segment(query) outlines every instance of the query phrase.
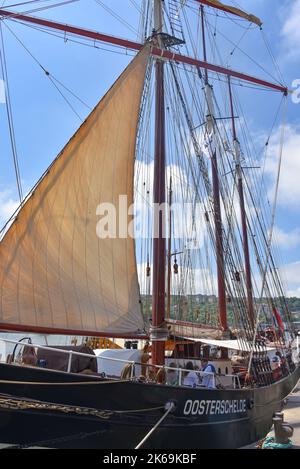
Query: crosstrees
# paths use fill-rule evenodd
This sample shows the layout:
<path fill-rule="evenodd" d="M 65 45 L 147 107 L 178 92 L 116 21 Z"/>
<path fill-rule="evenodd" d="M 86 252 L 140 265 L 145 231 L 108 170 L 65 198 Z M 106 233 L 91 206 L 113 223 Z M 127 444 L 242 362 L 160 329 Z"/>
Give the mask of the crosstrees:
<path fill-rule="evenodd" d="M 35 24 L 49 28 L 54 29 L 79 36 L 96 40 L 110 44 L 138 51 L 141 50 L 144 45 L 140 43 L 117 37 L 69 25 L 51 21 L 44 19 L 20 14 L 6 10 L 0 9 L 0 16 Z M 152 54 L 166 59 L 167 60 L 172 60 L 176 62 L 198 67 L 213 72 L 223 75 L 232 77 L 250 83 L 287 94 L 288 90 L 285 86 L 267 81 L 253 76 L 203 61 L 198 60 L 194 58 L 174 53 L 167 50 L 162 50 L 153 46 L 152 50 Z"/>

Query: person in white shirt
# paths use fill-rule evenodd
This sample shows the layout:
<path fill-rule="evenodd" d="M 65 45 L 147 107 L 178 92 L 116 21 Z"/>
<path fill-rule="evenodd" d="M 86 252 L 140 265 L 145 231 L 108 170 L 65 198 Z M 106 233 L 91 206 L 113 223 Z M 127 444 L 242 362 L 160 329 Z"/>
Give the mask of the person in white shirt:
<path fill-rule="evenodd" d="M 214 366 L 215 365 L 210 364 L 207 359 L 202 359 L 201 362 L 202 380 L 201 386 L 211 389 L 213 389 L 216 387 L 215 384 L 215 376 L 216 370 Z"/>
<path fill-rule="evenodd" d="M 186 370 L 192 370 L 185 373 L 187 374 L 184 376 L 183 383 L 184 386 L 193 387 L 195 387 L 199 385 L 199 379 L 197 374 L 195 373 L 193 364 L 192 362 L 188 362 L 185 367 Z"/>

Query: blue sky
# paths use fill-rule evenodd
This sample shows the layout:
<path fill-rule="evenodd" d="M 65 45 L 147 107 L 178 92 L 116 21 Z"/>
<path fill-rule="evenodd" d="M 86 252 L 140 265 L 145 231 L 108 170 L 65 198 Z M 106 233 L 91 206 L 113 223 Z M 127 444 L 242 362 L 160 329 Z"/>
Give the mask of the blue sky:
<path fill-rule="evenodd" d="M 79 126 L 80 121 L 70 109 L 39 66 L 4 25 L 3 30 L 18 152 L 22 182 L 26 192 L 32 187 Z M 88 47 L 73 44 L 18 24 L 9 22 L 7 24 L 45 69 L 74 92 L 91 107 L 95 105 L 128 63 L 130 57 Z M 288 294 L 300 296 L 300 177 L 300 104 L 295 104 L 289 99 L 285 147 L 276 226 L 276 242 L 281 251 L 281 263 Z M 264 23 L 264 33 L 268 39 L 287 85 L 291 88 L 293 81 L 300 78 L 300 0 L 239 0 L 238 5 L 260 17 Z M 140 14 L 133 4 L 140 5 L 142 0 L 106 0 L 102 1 L 128 23 L 122 24 L 93 0 L 81 0 L 71 4 L 34 14 L 43 17 L 137 40 L 137 35 L 128 25 L 137 29 Z M 17 194 L 5 115 L 5 107 L 0 105 L 0 142 L 1 147 L 0 170 L 0 225 L 4 223 L 17 205 Z M 270 127 L 279 101 L 265 99 L 263 106 L 259 93 L 255 95 L 245 92 L 249 121 L 254 134 L 265 136 Z M 243 38 L 242 48 L 276 78 L 276 71 L 266 51 L 261 33 L 257 30 Z M 231 45 L 224 43 L 224 57 L 230 56 L 229 66 L 266 78 L 267 74 L 239 53 L 230 58 Z M 271 157 L 267 164 L 268 181 L 271 195 L 277 168 Z M 73 106 L 83 119 L 88 115 L 89 109 L 69 96 Z M 231 26 L 224 22 L 224 34 L 234 39 Z M 278 148 L 279 130 L 275 129 L 273 143 L 274 153 Z M 19 11 L 26 11 L 36 6 L 19 6 Z M 4 2 L 4 6 L 15 3 L 8 0 Z M 43 5 L 56 2 L 52 1 L 38 4 Z"/>

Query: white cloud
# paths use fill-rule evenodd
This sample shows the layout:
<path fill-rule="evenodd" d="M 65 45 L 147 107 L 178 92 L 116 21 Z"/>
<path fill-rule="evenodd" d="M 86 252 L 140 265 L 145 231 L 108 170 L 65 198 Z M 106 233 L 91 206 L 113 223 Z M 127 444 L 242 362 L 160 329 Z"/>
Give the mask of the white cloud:
<path fill-rule="evenodd" d="M 173 294 L 178 293 L 180 285 L 185 287 L 184 290 L 187 295 L 192 294 L 205 294 L 209 295 L 213 294 L 217 294 L 217 281 L 216 274 L 207 270 L 207 269 L 196 268 L 189 270 L 179 264 L 179 272 L 178 276 L 172 275 L 172 280 Z M 292 263 L 280 267 L 280 275 L 283 281 L 287 297 L 300 297 L 300 261 Z M 152 277 L 153 271 L 151 263 L 151 275 L 148 279 L 146 276 L 147 263 L 143 263 L 137 265 L 141 289 L 143 294 L 152 289 Z M 257 289 L 256 293 L 260 295 L 261 285 L 261 278 L 259 274 L 255 274 L 255 282 Z M 193 276 L 193 287 L 191 287 L 191 283 L 186 281 L 187 278 Z"/>
<path fill-rule="evenodd" d="M 188 269 L 179 264 L 179 272 L 177 276 L 172 273 L 172 294 L 177 294 L 182 291 L 187 295 L 202 294 L 209 295 L 216 294 L 217 290 L 217 280 L 216 275 L 204 268 L 200 268 Z M 147 263 L 137 264 L 137 269 L 140 283 L 141 293 L 145 294 L 152 289 L 152 281 L 153 267 L 151 263 L 151 276 L 146 278 L 147 267 Z"/>
<path fill-rule="evenodd" d="M 4 191 L 0 192 L 0 227 L 2 227 L 10 218 L 14 213 L 18 207 L 19 206 L 19 202 L 13 198 L 11 192 L 7 190 L 8 191 Z"/>
<path fill-rule="evenodd" d="M 287 125 L 285 132 L 285 139 L 283 151 L 283 156 L 280 185 L 279 202 L 283 206 L 295 209 L 299 209 L 300 191 L 300 183 L 299 179 L 300 169 L 300 128 L 292 125 Z M 269 194 L 269 197 L 271 201 L 273 200 L 274 188 L 278 170 L 278 161 L 280 150 L 281 130 L 279 129 L 274 135 L 269 146 L 269 155 L 266 162 L 266 171 L 273 181 L 273 186 Z"/>
<path fill-rule="evenodd" d="M 5 83 L 3 79 L 0 79 L 0 104 L 5 104 L 6 102 L 6 96 L 5 87 Z"/>
<path fill-rule="evenodd" d="M 297 289 L 287 291 L 287 297 L 290 298 L 295 298 L 293 297 L 299 298 L 300 296 L 300 287 L 296 288 Z"/>
<path fill-rule="evenodd" d="M 289 232 L 286 232 L 278 227 L 274 228 L 273 236 L 274 244 L 279 247 L 283 249 L 292 249 L 300 245 L 300 229 L 296 229 Z"/>
<path fill-rule="evenodd" d="M 281 33 L 284 40 L 284 45 L 287 51 L 287 58 L 292 59 L 296 58 L 300 56 L 300 46 L 299 48 L 300 40 L 300 30 L 299 26 L 300 22 L 300 0 L 293 0 L 293 2 L 288 2 L 284 10 L 289 12 L 283 24 Z"/>
<path fill-rule="evenodd" d="M 287 289 L 287 297 L 291 297 L 295 296 L 300 297 L 300 261 L 296 261 L 298 262 L 291 263 L 281 267 L 281 273 L 283 280 L 286 285 Z"/>

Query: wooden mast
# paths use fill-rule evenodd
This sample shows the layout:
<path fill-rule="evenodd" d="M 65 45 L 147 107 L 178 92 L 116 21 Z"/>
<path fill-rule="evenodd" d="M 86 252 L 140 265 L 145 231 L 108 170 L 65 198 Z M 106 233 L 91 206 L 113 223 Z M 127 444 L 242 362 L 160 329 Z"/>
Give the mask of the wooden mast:
<path fill-rule="evenodd" d="M 154 216 L 154 224 L 153 251 L 153 281 L 152 304 L 152 328 L 151 332 L 152 348 L 152 364 L 157 365 L 164 365 L 165 359 L 165 342 L 167 338 L 167 331 L 165 327 L 165 288 L 166 254 L 165 223 L 163 211 L 159 210 Z M 157 59 L 155 67 L 156 69 L 156 101 L 155 124 L 154 177 L 154 210 L 164 206 L 166 201 L 165 178 L 165 168 L 166 164 L 165 147 L 165 106 L 164 83 L 164 60 Z M 164 49 L 164 46 L 161 35 L 163 28 L 163 9 L 161 0 L 154 0 L 154 20 L 155 38 L 160 49 Z"/>
<path fill-rule="evenodd" d="M 254 328 L 255 322 L 252 281 L 251 274 L 251 267 L 249 250 L 249 246 L 247 224 L 247 219 L 245 205 L 243 182 L 243 178 L 241 162 L 241 156 L 240 145 L 237 136 L 234 113 L 234 109 L 232 92 L 231 81 L 230 77 L 228 77 L 231 116 L 235 158 L 236 166 L 236 172 L 238 180 L 238 189 L 240 205 L 241 218 L 243 242 L 243 246 L 245 265 L 246 288 L 247 294 L 248 312 L 249 318 L 252 328 Z"/>
<path fill-rule="evenodd" d="M 208 112 L 207 119 L 207 129 L 211 134 L 214 141 L 212 145 L 211 152 L 212 175 L 213 191 L 214 218 L 217 266 L 218 296 L 218 309 L 221 326 L 224 332 L 228 330 L 226 296 L 225 273 L 223 238 L 223 232 L 221 210 L 219 178 L 217 151 L 217 143 L 215 137 L 215 123 L 212 87 L 209 83 L 207 69 L 205 69 L 205 92 L 207 103 Z M 203 45 L 203 54 L 204 62 L 207 62 L 207 57 L 204 14 L 204 8 L 201 4 L 202 39 Z"/>

